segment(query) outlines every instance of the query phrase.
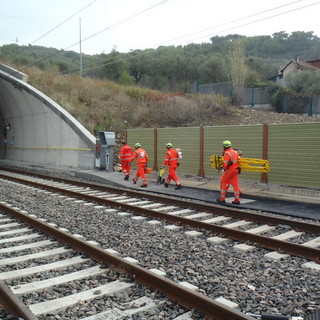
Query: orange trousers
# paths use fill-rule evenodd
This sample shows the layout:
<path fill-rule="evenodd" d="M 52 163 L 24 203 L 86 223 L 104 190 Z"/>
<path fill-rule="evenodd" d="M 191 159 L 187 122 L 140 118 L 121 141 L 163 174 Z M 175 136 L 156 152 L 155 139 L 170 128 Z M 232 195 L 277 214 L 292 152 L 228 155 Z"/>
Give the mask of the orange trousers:
<path fill-rule="evenodd" d="M 121 164 L 122 166 L 122 172 L 123 172 L 125 176 L 130 176 L 131 165 L 130 164 L 130 160 L 122 160 Z"/>
<path fill-rule="evenodd" d="M 225 171 L 221 177 L 220 182 L 221 182 L 220 193 L 220 200 L 225 200 L 226 195 L 229 187 L 231 185 L 233 186 L 235 199 L 240 201 L 240 190 L 238 177 L 239 173 L 238 169 L 230 169 Z"/>
<path fill-rule="evenodd" d="M 145 172 L 146 164 L 147 163 L 142 163 L 138 164 L 138 169 L 136 173 L 136 175 L 134 179 L 135 182 L 137 182 L 139 178 L 140 177 L 141 177 L 143 184 L 143 185 L 147 185 L 147 180 Z"/>
<path fill-rule="evenodd" d="M 175 181 L 177 186 L 181 185 L 181 183 L 176 173 L 177 165 L 171 165 L 169 166 L 168 175 L 166 181 L 167 184 L 169 184 L 171 180 L 174 180 Z"/>

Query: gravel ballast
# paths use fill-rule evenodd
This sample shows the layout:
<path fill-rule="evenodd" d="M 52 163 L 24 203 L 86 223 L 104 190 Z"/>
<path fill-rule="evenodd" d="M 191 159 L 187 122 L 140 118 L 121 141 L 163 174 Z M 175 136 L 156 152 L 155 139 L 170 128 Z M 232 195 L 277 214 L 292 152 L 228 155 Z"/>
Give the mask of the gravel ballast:
<path fill-rule="evenodd" d="M 291 257 L 278 261 L 269 260 L 264 256 L 268 251 L 258 247 L 250 252 L 239 251 L 234 248 L 235 242 L 230 240 L 218 245 L 210 243 L 207 238 L 215 236 L 202 229 L 202 235 L 195 237 L 187 237 L 184 232 L 190 230 L 185 228 L 177 232 L 169 231 L 163 228 L 163 224 L 154 226 L 149 224 L 148 219 L 139 221 L 134 220 L 129 217 L 119 217 L 116 212 L 106 212 L 104 207 L 99 209 L 69 200 L 52 195 L 15 185 L 14 190 L 1 180 L 0 185 L 0 199 L 39 217 L 55 223 L 60 227 L 66 228 L 73 234 L 81 234 L 85 239 L 98 242 L 103 249 L 111 248 L 119 252 L 120 256 L 133 258 L 139 261 L 141 266 L 149 269 L 154 268 L 165 271 L 168 278 L 177 282 L 186 281 L 198 287 L 202 293 L 211 298 L 223 297 L 239 305 L 241 312 L 257 314 L 264 313 L 291 316 L 305 316 L 320 307 L 320 275 L 318 271 L 301 267 L 307 260 L 296 257 Z M 171 319 L 167 313 L 167 319 Z"/>

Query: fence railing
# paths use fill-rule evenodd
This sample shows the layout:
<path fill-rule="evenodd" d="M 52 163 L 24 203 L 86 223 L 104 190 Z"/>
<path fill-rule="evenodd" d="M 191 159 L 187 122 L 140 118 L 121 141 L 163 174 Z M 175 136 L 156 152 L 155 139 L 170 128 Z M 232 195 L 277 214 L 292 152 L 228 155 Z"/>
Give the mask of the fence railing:
<path fill-rule="evenodd" d="M 278 113 L 289 113 L 304 114 L 304 115 L 320 117 L 320 95 L 315 95 L 307 97 L 301 97 L 285 95 L 282 100 L 277 102 L 273 107 Z M 245 88 L 237 90 L 237 99 L 240 104 L 251 107 L 271 107 L 272 98 L 270 92 L 270 87 L 264 87 L 260 88 Z M 225 82 L 201 85 L 199 81 L 195 81 L 191 89 L 193 93 L 208 94 L 217 94 L 231 98 L 235 96 L 235 95 L 230 82 Z"/>

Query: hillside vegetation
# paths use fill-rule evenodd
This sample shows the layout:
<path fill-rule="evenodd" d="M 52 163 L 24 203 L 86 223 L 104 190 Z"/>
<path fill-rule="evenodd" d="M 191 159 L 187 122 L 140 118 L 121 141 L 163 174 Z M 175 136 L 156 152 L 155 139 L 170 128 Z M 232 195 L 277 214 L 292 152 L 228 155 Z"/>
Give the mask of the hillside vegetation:
<path fill-rule="evenodd" d="M 110 81 L 83 78 L 78 75 L 63 76 L 55 69 L 48 71 L 42 71 L 33 67 L 28 73 L 29 77 L 29 83 L 46 94 L 64 108 L 92 133 L 96 135 L 96 131 L 113 131 L 121 136 L 127 128 L 167 127 L 229 125 L 241 125 L 250 124 L 312 122 L 320 120 L 315 118 L 293 114 L 282 114 L 274 112 L 233 106 L 228 98 L 217 95 L 207 95 L 176 93 L 167 93 L 134 86 L 123 86 Z"/>
<path fill-rule="evenodd" d="M 127 53 L 121 53 L 114 49 L 112 52 L 93 55 L 82 54 L 82 73 L 84 77 L 109 80 L 126 85 L 136 85 L 162 91 L 176 91 L 189 92 L 193 83 L 197 80 L 202 84 L 230 81 L 230 63 L 231 53 L 234 49 L 235 44 L 242 45 L 244 53 L 247 72 L 245 82 L 248 87 L 265 86 L 269 79 L 277 75 L 279 69 L 285 65 L 289 60 L 297 57 L 306 61 L 320 58 L 320 38 L 311 32 L 293 32 L 289 34 L 281 30 L 271 36 L 260 36 L 248 37 L 235 34 L 220 37 L 216 36 L 211 38 L 211 43 L 193 44 L 182 46 L 161 46 L 156 49 L 134 50 Z M 53 65 L 57 67 L 59 72 L 65 74 L 80 73 L 80 55 L 76 52 L 38 46 L 19 46 L 15 44 L 0 46 L 0 61 L 20 65 L 37 67 L 43 70 L 49 70 Z"/>
<path fill-rule="evenodd" d="M 280 66 L 284 66 L 289 60 L 298 55 L 301 59 L 310 60 L 320 58 L 320 38 L 310 32 L 294 32 L 290 35 L 282 31 L 269 36 L 248 37 L 237 35 L 211 38 L 212 43 L 194 44 L 175 47 L 160 47 L 156 49 L 136 50 L 126 53 L 121 53 L 114 50 L 109 54 L 83 55 L 83 75 L 79 77 L 79 53 L 37 46 L 20 46 L 13 44 L 0 47 L 0 62 L 13 67 L 29 75 L 29 83 L 57 102 L 71 114 L 93 134 L 103 130 L 113 131 L 120 135 L 128 128 L 199 126 L 302 122 L 320 120 L 304 116 L 278 113 L 239 107 L 235 94 L 233 99 L 217 95 L 190 94 L 192 85 L 198 79 L 202 84 L 226 81 L 231 82 L 234 90 L 245 87 L 270 87 L 274 110 L 279 110 L 285 95 L 289 94 L 294 98 L 320 94 L 320 73 L 300 74 L 291 81 L 291 88 L 285 89 L 272 83 L 269 78 L 276 75 Z"/>

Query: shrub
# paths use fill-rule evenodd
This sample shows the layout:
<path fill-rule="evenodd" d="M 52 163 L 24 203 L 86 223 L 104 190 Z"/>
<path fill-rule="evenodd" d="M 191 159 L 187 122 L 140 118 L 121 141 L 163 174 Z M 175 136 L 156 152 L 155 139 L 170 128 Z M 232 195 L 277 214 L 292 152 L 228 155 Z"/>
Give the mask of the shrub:
<path fill-rule="evenodd" d="M 122 86 L 113 82 L 81 77 L 77 75 L 68 76 L 59 74 L 57 69 L 44 72 L 34 67 L 29 74 L 29 80 L 30 84 L 44 92 L 68 111 L 93 134 L 103 130 L 113 131 L 118 135 L 127 128 L 146 127 L 163 127 L 211 125 L 220 117 L 224 118 L 233 112 L 228 98 L 217 95 L 184 94 L 180 92 L 172 93 L 163 93 L 158 91 L 131 86 Z"/>

